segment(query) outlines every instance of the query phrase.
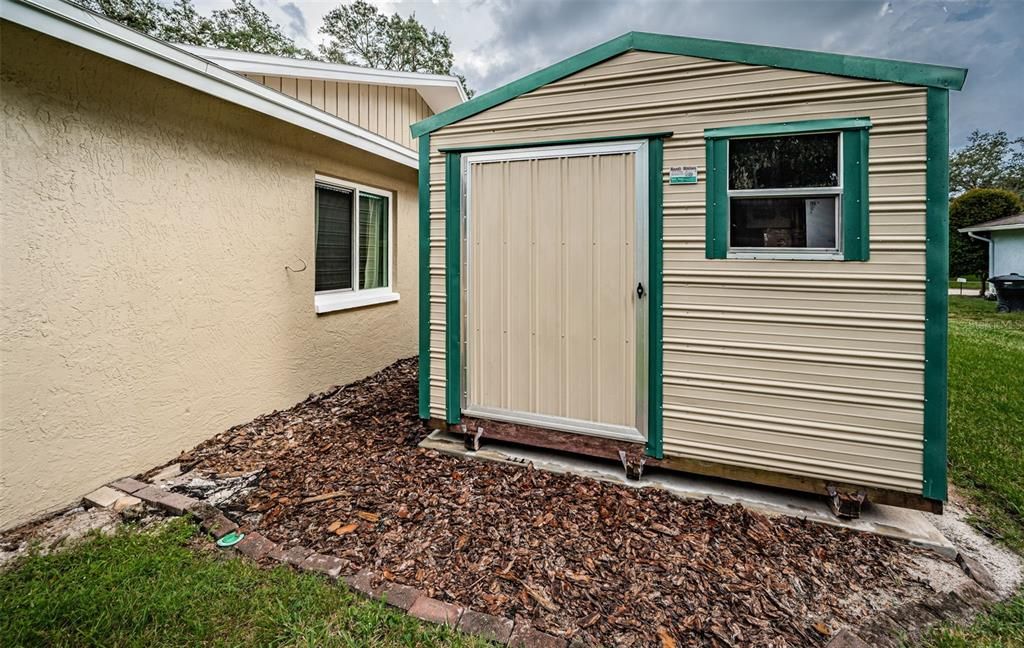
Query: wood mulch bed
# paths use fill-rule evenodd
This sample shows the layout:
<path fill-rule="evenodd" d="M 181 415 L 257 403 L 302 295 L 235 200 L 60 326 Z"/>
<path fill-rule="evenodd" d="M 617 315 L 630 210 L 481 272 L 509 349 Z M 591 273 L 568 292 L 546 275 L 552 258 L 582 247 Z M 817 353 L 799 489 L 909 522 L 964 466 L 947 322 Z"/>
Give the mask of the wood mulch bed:
<path fill-rule="evenodd" d="M 587 644 L 626 646 L 716 645 L 802 646 L 823 644 L 836 627 L 859 620 L 845 599 L 909 587 L 908 563 L 914 550 L 891 540 L 783 517 L 770 518 L 737 506 L 683 500 L 658 489 L 638 489 L 510 465 L 459 459 L 415 446 L 427 432 L 417 415 L 416 360 L 403 360 L 358 383 L 314 396 L 288 410 L 270 414 L 230 430 L 180 456 L 181 467 L 225 475 L 262 469 L 258 488 L 243 502 L 241 513 L 266 536 L 278 542 L 300 544 L 350 561 L 354 569 L 371 569 L 394 581 L 418 587 L 429 595 L 504 617 L 526 616 L 541 630 Z"/>

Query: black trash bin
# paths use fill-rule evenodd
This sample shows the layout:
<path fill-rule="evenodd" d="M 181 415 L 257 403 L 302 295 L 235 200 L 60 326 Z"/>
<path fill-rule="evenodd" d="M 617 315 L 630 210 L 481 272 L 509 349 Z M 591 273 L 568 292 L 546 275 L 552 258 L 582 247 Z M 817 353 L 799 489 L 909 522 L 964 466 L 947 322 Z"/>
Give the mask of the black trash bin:
<path fill-rule="evenodd" d="M 992 283 L 995 289 L 998 300 L 997 307 L 997 312 L 1015 312 L 1024 311 L 1024 276 L 1017 273 L 1013 273 L 1005 275 L 989 278 L 988 282 Z"/>

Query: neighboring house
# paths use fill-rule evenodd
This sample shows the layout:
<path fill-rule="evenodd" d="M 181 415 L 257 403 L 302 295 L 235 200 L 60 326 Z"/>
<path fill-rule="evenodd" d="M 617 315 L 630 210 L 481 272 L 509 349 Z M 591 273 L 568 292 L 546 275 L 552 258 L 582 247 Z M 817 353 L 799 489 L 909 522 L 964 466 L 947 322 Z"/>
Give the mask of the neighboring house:
<path fill-rule="evenodd" d="M 965 81 L 964 69 L 643 33 L 628 33 L 413 125 L 421 147 L 421 183 L 432 199 L 421 201 L 421 244 L 430 246 L 419 267 L 431 294 L 421 294 L 420 414 L 438 427 L 465 425 L 469 443 L 491 438 L 618 458 L 689 471 L 816 492 L 865 490 L 874 501 L 939 511 L 946 496 L 946 324 L 948 249 L 948 99 Z"/>
<path fill-rule="evenodd" d="M 416 351 L 418 162 L 408 125 L 465 100 L 457 79 L 168 45 L 61 0 L 0 0 L 0 105 L 3 111 L 0 353 L 0 529 L 63 505 L 112 478 L 145 469 L 223 430 L 328 387 L 358 379 Z"/>
<path fill-rule="evenodd" d="M 1024 214 L 1019 214 L 985 222 L 957 230 L 960 232 L 987 243 L 989 248 L 989 264 L 987 277 L 996 277 L 1016 273 L 1024 275 Z M 986 283 L 986 292 L 992 292 L 991 284 Z"/>

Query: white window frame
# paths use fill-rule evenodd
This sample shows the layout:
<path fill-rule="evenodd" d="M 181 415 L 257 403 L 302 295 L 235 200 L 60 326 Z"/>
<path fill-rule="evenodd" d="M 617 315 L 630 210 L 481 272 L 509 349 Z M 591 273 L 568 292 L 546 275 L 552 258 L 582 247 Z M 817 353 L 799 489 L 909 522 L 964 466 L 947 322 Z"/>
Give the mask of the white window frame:
<path fill-rule="evenodd" d="M 844 260 L 842 215 L 843 195 L 843 138 L 841 130 L 809 133 L 792 133 L 773 135 L 754 135 L 747 137 L 731 137 L 726 140 L 726 165 L 725 163 L 728 219 L 728 235 L 727 258 L 746 259 L 803 260 Z M 820 135 L 825 134 L 834 135 L 837 139 L 837 157 L 838 185 L 830 187 L 803 187 L 793 188 L 730 190 L 729 173 L 731 166 L 731 142 L 740 139 L 762 139 L 780 137 L 797 137 L 804 134 Z M 735 247 L 731 245 L 732 220 L 732 198 L 755 198 L 800 197 L 811 199 L 822 196 L 835 196 L 835 213 L 834 217 L 836 246 L 832 248 L 805 248 Z"/>
<path fill-rule="evenodd" d="M 351 191 L 353 196 L 352 222 L 352 288 L 321 291 L 314 291 L 314 305 L 316 314 L 320 314 L 378 304 L 397 302 L 401 296 L 393 290 L 395 273 L 393 258 L 394 236 L 395 227 L 393 217 L 394 192 L 316 173 L 314 186 L 318 184 L 328 185 L 339 189 Z M 387 285 L 379 288 L 359 289 L 359 197 L 363 193 L 387 199 Z M 316 248 L 316 238 L 319 224 L 314 220 L 314 244 L 313 265 L 315 282 Z M 313 217 L 316 219 L 316 204 Z"/>

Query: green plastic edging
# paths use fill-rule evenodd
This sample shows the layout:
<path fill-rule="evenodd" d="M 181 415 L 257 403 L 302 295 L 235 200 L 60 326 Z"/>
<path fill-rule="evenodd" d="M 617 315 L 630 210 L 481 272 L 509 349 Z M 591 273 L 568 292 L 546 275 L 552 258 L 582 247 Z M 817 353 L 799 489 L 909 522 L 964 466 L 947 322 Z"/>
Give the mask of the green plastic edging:
<path fill-rule="evenodd" d="M 929 88 L 927 92 L 926 178 L 926 246 L 924 410 L 923 497 L 944 502 L 947 498 L 947 434 L 948 290 L 948 221 L 949 187 L 948 163 L 949 147 L 949 91 Z"/>
<path fill-rule="evenodd" d="M 430 142 L 430 133 L 425 133 L 419 137 L 418 205 L 419 215 L 419 313 L 418 348 L 419 352 L 418 371 L 418 393 L 419 417 L 424 420 L 430 417 L 430 271 L 430 168 L 429 164 Z"/>
<path fill-rule="evenodd" d="M 446 314 L 446 416 L 448 424 L 458 424 L 461 419 L 461 257 L 461 155 L 457 153 L 447 153 L 445 161 L 445 239 Z"/>
<path fill-rule="evenodd" d="M 967 71 L 961 68 L 855 56 L 640 32 L 629 32 L 608 41 L 411 125 L 412 137 L 417 137 L 484 111 L 630 50 L 682 55 L 771 67 L 896 83 L 959 90 L 963 87 Z"/>
<path fill-rule="evenodd" d="M 663 170 L 663 139 L 657 138 L 648 142 L 649 153 L 648 166 L 649 177 L 648 200 L 648 257 L 648 379 L 647 454 L 658 459 L 663 458 L 663 352 L 663 193 L 664 189 Z"/>

